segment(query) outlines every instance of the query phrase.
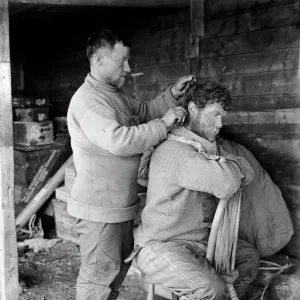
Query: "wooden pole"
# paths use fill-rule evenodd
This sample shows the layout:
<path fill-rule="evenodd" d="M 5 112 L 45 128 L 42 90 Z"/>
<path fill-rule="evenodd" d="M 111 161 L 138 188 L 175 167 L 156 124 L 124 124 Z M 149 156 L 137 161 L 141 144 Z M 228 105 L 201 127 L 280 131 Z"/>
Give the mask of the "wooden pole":
<path fill-rule="evenodd" d="M 11 91 L 10 49 L 9 40 L 9 27 L 8 0 L 1 0 L 0 3 L 0 300 L 15 300 L 19 299 L 18 268 L 17 246 L 15 226 L 14 205 L 14 173 L 13 140 L 12 106 Z"/>
<path fill-rule="evenodd" d="M 48 181 L 45 185 L 36 195 L 26 207 L 18 216 L 16 219 L 16 224 L 17 232 L 28 223 L 32 215 L 36 213 L 47 200 L 59 185 L 63 182 L 65 173 L 65 169 L 73 164 L 73 154 L 68 159 L 59 169 Z"/>

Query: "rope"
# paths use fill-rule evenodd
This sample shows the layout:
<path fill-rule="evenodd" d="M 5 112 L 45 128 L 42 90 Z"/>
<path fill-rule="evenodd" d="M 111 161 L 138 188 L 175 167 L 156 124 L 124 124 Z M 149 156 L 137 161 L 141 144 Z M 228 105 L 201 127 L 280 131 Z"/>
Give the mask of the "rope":
<path fill-rule="evenodd" d="M 273 279 L 277 276 L 285 271 L 293 265 L 291 263 L 287 263 L 284 265 L 280 265 L 274 262 L 262 260 L 261 259 L 260 263 L 269 265 L 271 266 L 261 267 L 260 266 L 259 270 L 267 270 L 272 271 L 277 270 L 277 271 L 274 275 L 269 278 L 267 283 L 263 290 L 261 295 L 260 300 L 263 300 L 264 298 L 265 293 L 272 279 Z"/>
<path fill-rule="evenodd" d="M 36 214 L 33 214 L 30 219 L 29 222 L 28 226 L 28 230 L 24 229 L 21 228 L 20 231 L 21 233 L 25 233 L 29 234 L 29 238 L 33 238 L 36 237 L 41 236 L 42 230 L 43 230 L 42 227 L 41 219 L 39 219 L 36 226 L 35 225 L 36 218 Z"/>

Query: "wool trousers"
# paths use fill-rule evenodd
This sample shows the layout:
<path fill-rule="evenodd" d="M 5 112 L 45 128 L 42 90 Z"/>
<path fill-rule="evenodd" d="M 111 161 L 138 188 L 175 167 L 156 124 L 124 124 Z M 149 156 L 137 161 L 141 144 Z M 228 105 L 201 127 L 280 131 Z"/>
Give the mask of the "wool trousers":
<path fill-rule="evenodd" d="M 130 267 L 131 263 L 124 263 L 124 259 L 129 256 L 133 248 L 133 220 L 120 223 L 106 223 L 94 222 L 78 219 L 76 226 L 80 241 L 81 265 L 76 287 L 76 300 L 113 300 L 117 299 L 121 285 Z"/>
<path fill-rule="evenodd" d="M 157 242 L 141 249 L 135 259 L 140 269 L 149 281 L 158 284 L 168 287 L 185 300 L 217 300 L 225 299 L 226 293 L 226 287 L 225 283 L 221 277 L 212 267 L 205 258 L 205 245 L 202 243 L 183 241 L 178 241 Z M 236 267 L 239 271 L 239 275 L 234 284 L 237 293 L 240 298 L 244 296 L 258 272 L 260 258 L 257 251 L 248 243 L 242 240 L 238 240 L 236 259 Z"/>

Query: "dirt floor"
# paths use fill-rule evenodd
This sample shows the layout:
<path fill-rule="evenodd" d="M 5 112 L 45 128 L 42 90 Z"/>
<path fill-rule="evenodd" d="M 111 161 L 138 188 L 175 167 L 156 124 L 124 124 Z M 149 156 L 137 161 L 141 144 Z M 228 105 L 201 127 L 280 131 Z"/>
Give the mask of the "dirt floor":
<path fill-rule="evenodd" d="M 76 245 L 69 242 L 60 242 L 48 250 L 35 253 L 31 250 L 27 252 L 19 253 L 19 269 L 20 291 L 20 300 L 75 300 L 75 286 L 80 264 L 79 250 Z M 140 279 L 134 271 L 130 270 L 120 290 L 120 295 L 118 299 L 123 300 L 137 300 L 146 299 L 146 293 L 142 287 Z"/>
<path fill-rule="evenodd" d="M 71 242 L 64 242 L 60 241 L 52 247 L 44 251 L 40 251 L 36 253 L 26 248 L 19 248 L 19 270 L 20 292 L 20 300 L 75 300 L 75 286 L 80 264 L 79 248 Z M 266 291 L 263 300 L 300 300 L 300 264 L 298 260 L 292 266 L 276 278 L 272 279 L 277 273 L 278 269 L 269 273 L 265 271 L 259 272 L 256 282 L 258 284 L 252 286 L 249 294 L 246 300 L 261 300 L 263 289 L 266 283 L 270 283 L 269 287 Z M 134 268 L 131 268 L 120 290 L 119 300 L 141 300 L 146 299 L 146 293 L 142 286 L 141 280 Z M 280 265 L 284 265 L 289 259 L 279 260 L 275 258 L 275 262 L 280 262 Z M 157 300 L 164 298 L 156 297 Z M 270 265 L 272 270 L 274 265 Z"/>

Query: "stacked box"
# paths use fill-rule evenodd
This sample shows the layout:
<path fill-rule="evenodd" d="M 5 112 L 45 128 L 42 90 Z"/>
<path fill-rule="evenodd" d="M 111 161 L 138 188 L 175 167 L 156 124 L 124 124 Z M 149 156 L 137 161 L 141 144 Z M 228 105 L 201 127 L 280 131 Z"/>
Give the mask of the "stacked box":
<path fill-rule="evenodd" d="M 46 158 L 49 151 L 49 146 L 45 146 L 41 149 L 33 149 L 29 151 L 27 147 L 15 147 L 14 152 L 14 184 L 15 182 L 14 191 L 14 198 L 15 204 L 21 202 L 35 175 L 41 165 Z"/>
<path fill-rule="evenodd" d="M 52 200 L 53 204 L 56 229 L 57 237 L 61 238 L 68 241 L 74 242 L 75 244 L 79 244 L 79 240 L 76 231 L 76 218 L 68 214 L 67 209 L 67 201 L 69 196 L 76 177 L 76 173 L 74 165 L 73 165 L 65 169 L 65 184 L 62 186 L 55 189 L 55 199 Z"/>
<path fill-rule="evenodd" d="M 53 122 L 49 120 L 49 115 L 48 100 L 46 99 L 13 98 L 14 126 L 14 141 L 15 145 L 27 146 L 28 147 L 35 146 L 52 144 L 54 140 Z"/>
<path fill-rule="evenodd" d="M 48 121 L 49 117 L 49 109 L 47 108 L 15 108 L 14 111 L 14 120 L 16 121 L 33 122 L 37 122 Z"/>
<path fill-rule="evenodd" d="M 53 143 L 54 141 L 53 126 L 52 121 L 38 122 L 22 122 L 16 121 L 18 122 L 14 122 L 14 137 L 15 145 L 26 146 L 35 146 L 48 145 Z"/>
<path fill-rule="evenodd" d="M 67 241 L 69 241 L 79 245 L 79 238 L 76 231 L 76 218 L 68 214 L 67 209 L 67 202 L 64 201 L 56 198 L 52 200 L 54 212 L 54 215 L 56 230 L 57 237 Z"/>

